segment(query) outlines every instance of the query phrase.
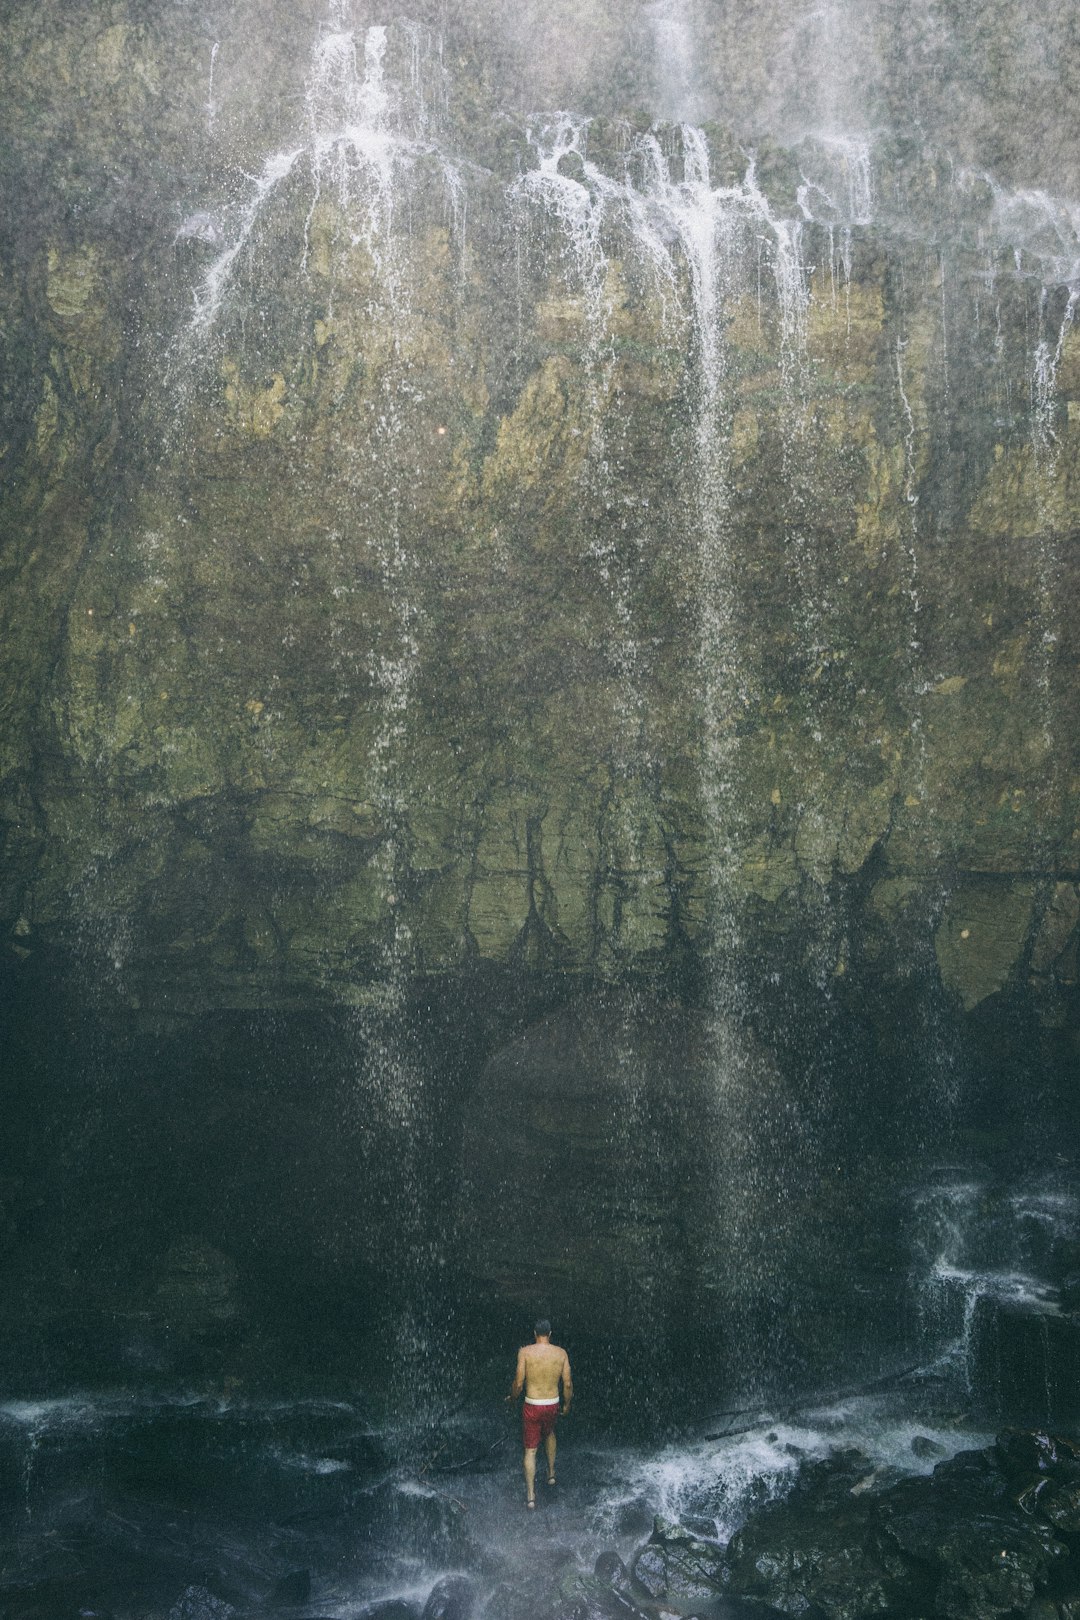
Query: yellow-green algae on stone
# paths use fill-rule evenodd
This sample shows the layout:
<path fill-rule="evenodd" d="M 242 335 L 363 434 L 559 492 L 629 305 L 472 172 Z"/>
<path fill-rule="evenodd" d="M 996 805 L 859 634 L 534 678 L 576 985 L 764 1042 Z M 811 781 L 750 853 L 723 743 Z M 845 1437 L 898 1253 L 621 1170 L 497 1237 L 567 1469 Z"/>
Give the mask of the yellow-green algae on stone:
<path fill-rule="evenodd" d="M 77 214 L 41 199 L 0 279 L 0 330 L 15 378 L 0 441 L 13 447 L 0 527 L 0 825 L 5 849 L 4 930 L 13 951 L 71 931 L 124 959 L 115 994 L 226 1005 L 362 1000 L 387 972 L 448 973 L 476 960 L 661 978 L 734 939 L 751 960 L 783 935 L 797 952 L 827 914 L 856 941 L 854 968 L 899 975 L 919 948 L 965 1008 L 1023 984 L 1049 1019 L 1059 1017 L 1077 923 L 1070 899 L 1080 841 L 1075 533 L 1080 524 L 1080 338 L 1065 335 L 1045 431 L 1005 425 L 1005 401 L 1029 396 L 1033 288 L 1011 288 L 997 348 L 975 266 L 949 279 L 884 224 L 854 228 L 846 265 L 817 226 L 804 232 L 807 303 L 793 323 L 768 277 L 727 289 L 714 446 L 721 484 L 703 484 L 700 376 L 686 264 L 658 281 L 625 228 L 610 226 L 597 275 L 510 193 L 528 142 L 486 111 L 472 68 L 448 96 L 449 141 L 487 143 L 456 201 L 431 150 L 395 177 L 400 203 L 385 241 L 301 164 L 275 195 L 202 348 L 192 339 L 191 303 L 218 245 L 183 236 L 178 182 L 206 113 L 205 62 L 177 25 L 158 35 L 119 3 L 57 24 L 20 19 L 3 79 L 8 105 L 66 198 L 123 169 L 160 211 L 138 239 L 101 197 Z M 286 96 L 236 110 L 236 162 L 250 175 L 289 135 Z M 64 136 L 99 177 L 63 173 L 51 139 Z M 614 167 L 627 136 L 598 126 L 591 152 Z M 738 148 L 714 135 L 717 174 L 736 184 Z M 297 88 L 294 68 L 275 58 L 260 68 Z M 916 157 L 896 188 L 929 183 Z M 709 641 L 715 593 L 725 629 Z M 702 665 L 721 646 L 722 678 Z"/>

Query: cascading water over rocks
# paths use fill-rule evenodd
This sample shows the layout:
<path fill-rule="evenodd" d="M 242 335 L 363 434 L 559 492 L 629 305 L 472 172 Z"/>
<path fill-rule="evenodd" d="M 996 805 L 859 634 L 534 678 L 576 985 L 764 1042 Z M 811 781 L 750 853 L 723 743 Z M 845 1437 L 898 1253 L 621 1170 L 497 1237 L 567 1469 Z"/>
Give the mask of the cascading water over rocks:
<path fill-rule="evenodd" d="M 848 1439 L 872 1465 L 919 1472 L 1000 1421 L 1071 1421 L 1080 909 L 1076 531 L 1080 528 L 1080 263 L 1071 93 L 1056 113 L 1038 92 L 1070 80 L 1055 6 L 1041 55 L 1010 15 L 889 7 L 597 3 L 579 16 L 482 0 L 397 17 L 346 3 L 155 8 L 48 1 L 9 20 L 0 105 L 11 207 L 0 230 L 1 910 L 10 1145 L 0 1144 L 0 1301 L 7 1310 L 0 1437 L 21 1480 L 19 1566 L 74 1509 L 64 1470 L 83 1444 L 122 1485 L 86 1546 L 124 1522 L 163 1457 L 226 1456 L 282 1510 L 274 1545 L 234 1538 L 249 1606 L 305 1589 L 327 1614 L 391 1596 L 417 1608 L 442 1577 L 482 1568 L 490 1615 L 537 1609 L 511 1554 L 480 1558 L 470 1523 L 496 1548 L 509 1434 L 486 1426 L 522 1321 L 551 1308 L 588 1392 L 575 1554 L 634 1557 L 657 1510 L 726 1539 L 755 1495 L 782 1496 L 801 1472 L 787 1445 L 822 1460 Z M 304 1517 L 358 1507 L 371 1537 L 306 1555 Z M 208 1602 L 188 1577 L 152 1598 L 163 1613 Z M 687 1544 L 672 1533 L 641 1564 L 675 1569 Z M 138 1394 L 68 1403 L 112 1378 Z"/>

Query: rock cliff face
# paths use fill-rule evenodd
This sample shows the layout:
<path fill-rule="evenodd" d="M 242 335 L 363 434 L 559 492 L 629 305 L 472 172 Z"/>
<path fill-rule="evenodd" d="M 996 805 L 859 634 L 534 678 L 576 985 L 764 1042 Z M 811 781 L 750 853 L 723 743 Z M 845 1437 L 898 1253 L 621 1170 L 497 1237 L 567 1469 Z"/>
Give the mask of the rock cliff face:
<path fill-rule="evenodd" d="M 1080 332 L 1074 328 L 1076 211 L 1032 189 L 1009 141 L 976 172 L 899 124 L 874 147 L 799 134 L 794 101 L 777 118 L 787 144 L 649 124 L 647 70 L 613 74 L 619 19 L 597 15 L 588 53 L 558 69 L 583 99 L 581 118 L 524 117 L 528 17 L 512 39 L 475 15 L 365 28 L 345 7 L 235 7 L 194 22 L 187 9 L 117 3 L 15 9 L 4 64 L 6 222 L 0 295 L 3 354 L 2 926 L 15 957 L 57 949 L 85 966 L 98 998 L 154 1011 L 391 1002 L 408 981 L 484 961 L 616 979 L 749 975 L 780 952 L 818 985 L 931 972 L 965 1010 L 1004 990 L 1024 995 L 1051 1026 L 1076 1017 L 1080 813 L 1075 532 L 1080 524 Z M 703 113 L 748 107 L 766 24 L 722 110 L 703 69 Z M 882 37 L 859 45 L 902 58 L 915 44 Z"/>

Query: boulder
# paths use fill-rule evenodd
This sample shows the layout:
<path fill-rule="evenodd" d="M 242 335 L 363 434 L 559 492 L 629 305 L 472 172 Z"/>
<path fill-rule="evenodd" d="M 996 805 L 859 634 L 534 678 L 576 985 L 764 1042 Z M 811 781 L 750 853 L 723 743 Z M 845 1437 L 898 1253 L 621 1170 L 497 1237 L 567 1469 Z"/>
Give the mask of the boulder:
<path fill-rule="evenodd" d="M 974 1614 L 987 1619 L 1025 1609 L 1050 1579 L 1053 1560 L 1067 1556 L 1067 1549 L 1044 1532 L 1022 1533 L 1011 1520 L 978 1516 L 953 1526 L 938 1540 L 937 1555 L 945 1568 L 936 1597 L 936 1611 L 948 1620 L 970 1620 Z"/>
<path fill-rule="evenodd" d="M 422 1620 L 470 1620 L 476 1602 L 476 1590 L 473 1582 L 465 1576 L 447 1576 L 436 1582 L 429 1595 L 422 1613 Z"/>
<path fill-rule="evenodd" d="M 1058 1562 L 1069 1555 L 1048 1524 L 1032 1517 L 1015 1501 L 1015 1490 L 1000 1466 L 996 1447 L 981 1452 L 963 1453 L 937 1466 L 931 1479 L 906 1481 L 884 1497 L 879 1511 L 888 1534 L 913 1565 L 931 1571 L 935 1579 L 935 1610 L 949 1620 L 970 1620 L 971 1614 L 993 1616 L 1024 1608 L 1053 1580 Z"/>
<path fill-rule="evenodd" d="M 637 1553 L 632 1566 L 633 1579 L 644 1593 L 654 1600 L 669 1600 L 681 1606 L 713 1601 L 728 1588 L 728 1573 L 724 1551 L 717 1543 L 705 1541 L 658 1517 L 650 1542 Z"/>
<path fill-rule="evenodd" d="M 1040 1495 L 1038 1501 L 1038 1511 L 1056 1530 L 1064 1534 L 1080 1535 L 1080 1481 L 1075 1480 L 1059 1485 Z"/>
<path fill-rule="evenodd" d="M 628 1597 L 586 1577 L 575 1582 L 575 1588 L 558 1607 L 555 1612 L 555 1620 L 648 1620 L 641 1609 Z"/>
<path fill-rule="evenodd" d="M 645 1620 L 634 1596 L 631 1576 L 619 1555 L 609 1550 L 598 1555 L 592 1576 L 584 1576 L 571 1572 L 561 1583 L 561 1602 L 557 1610 L 558 1620 Z"/>
<path fill-rule="evenodd" d="M 830 1505 L 809 1508 L 804 1504 L 782 1504 L 772 1513 L 764 1512 L 732 1539 L 729 1549 L 731 1589 L 744 1596 L 764 1600 L 783 1613 L 796 1616 L 822 1614 L 833 1620 L 863 1620 L 866 1616 L 891 1613 L 901 1593 L 911 1589 L 911 1568 L 882 1530 L 872 1500 L 862 1496 L 845 1512 L 838 1512 Z"/>
<path fill-rule="evenodd" d="M 598 1555 L 594 1565 L 594 1575 L 596 1579 L 603 1581 L 614 1591 L 625 1594 L 631 1591 L 631 1578 L 626 1566 L 618 1553 L 612 1550 L 606 1550 Z"/>
<path fill-rule="evenodd" d="M 1041 1431 L 1006 1430 L 997 1438 L 993 1450 L 994 1459 L 999 1469 L 1009 1478 L 1016 1478 L 1034 1473 L 1072 1476 L 1074 1470 L 1080 1470 L 1080 1445 L 1067 1438 Z"/>
<path fill-rule="evenodd" d="M 214 1595 L 203 1586 L 193 1585 L 187 1588 L 169 1610 L 168 1620 L 230 1620 L 237 1612 L 232 1605 Z"/>
<path fill-rule="evenodd" d="M 869 1620 L 869 1616 L 934 1615 L 943 1620 L 985 1620 L 1022 1614 L 1056 1620 L 1080 1597 L 1080 1460 L 1073 1442 L 1046 1434 L 1011 1432 L 985 1450 L 960 1454 L 939 1464 L 931 1477 L 913 1477 L 876 1489 L 864 1490 L 857 1457 L 850 1455 L 808 1468 L 787 1498 L 758 1510 L 730 1543 L 716 1587 L 788 1614 L 837 1620 Z M 634 1562 L 634 1577 L 654 1600 L 675 1591 L 669 1576 L 670 1564 L 694 1545 L 691 1536 L 661 1527 Z"/>

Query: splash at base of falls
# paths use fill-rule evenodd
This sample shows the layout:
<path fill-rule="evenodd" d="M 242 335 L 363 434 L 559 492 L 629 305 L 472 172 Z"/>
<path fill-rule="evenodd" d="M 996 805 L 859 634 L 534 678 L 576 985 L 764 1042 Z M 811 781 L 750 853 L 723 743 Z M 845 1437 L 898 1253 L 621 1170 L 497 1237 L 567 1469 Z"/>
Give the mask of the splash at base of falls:
<path fill-rule="evenodd" d="M 385 1602 L 417 1620 L 431 1596 L 455 1580 L 470 1612 L 496 1620 L 520 1612 L 555 1614 L 567 1582 L 589 1579 L 603 1557 L 631 1565 L 658 1515 L 721 1548 L 756 1509 L 786 1497 L 805 1472 L 839 1454 L 858 1454 L 863 1475 L 881 1478 L 927 1475 L 936 1462 L 988 1438 L 976 1430 L 936 1425 L 877 1401 L 858 1401 L 761 1419 L 730 1440 L 691 1441 L 652 1451 L 612 1444 L 589 1432 L 589 1419 L 561 1421 L 557 1491 L 542 1495 L 534 1522 L 523 1517 L 518 1424 L 474 1405 L 451 1416 L 435 1414 L 428 1433 L 402 1455 L 394 1429 L 357 1397 L 270 1402 L 239 1399 L 86 1397 L 43 1404 L 0 1404 L 0 1454 L 12 1464 L 29 1455 L 33 1466 L 16 1468 L 17 1498 L 0 1506 L 0 1544 L 5 1552 L 0 1600 L 17 1593 L 21 1614 L 44 1617 L 58 1601 L 127 1616 L 136 1601 L 180 1613 L 183 1602 L 204 1604 L 199 1613 L 248 1615 L 294 1590 L 313 1613 L 345 1619 Z"/>
<path fill-rule="evenodd" d="M 947 1171 L 883 1204 L 876 1219 L 908 1238 L 905 1270 L 887 1269 L 868 1226 L 847 1240 L 864 1269 L 831 1277 L 830 1315 L 846 1309 L 845 1294 L 877 1285 L 906 1318 L 895 1342 L 883 1333 L 861 1379 L 761 1401 L 740 1397 L 736 1380 L 721 1375 L 715 1337 L 703 1341 L 701 1368 L 679 1365 L 678 1339 L 694 1332 L 688 1301 L 673 1313 L 672 1331 L 643 1350 L 631 1333 L 646 1298 L 627 1282 L 608 1335 L 569 1337 L 577 1390 L 573 1413 L 560 1422 L 557 1490 L 524 1522 L 518 1420 L 503 1404 L 522 1313 L 493 1316 L 490 1288 L 482 1291 L 445 1346 L 414 1316 L 433 1378 L 403 1399 L 393 1312 L 373 1304 L 347 1340 L 355 1375 L 328 1374 L 289 1379 L 287 1394 L 241 1389 L 237 1380 L 145 1381 L 141 1393 L 88 1388 L 0 1399 L 0 1462 L 9 1487 L 0 1496 L 0 1603 L 16 1593 L 19 1614 L 43 1620 L 84 1608 L 127 1618 L 153 1607 L 167 1614 L 183 1601 L 224 1604 L 245 1618 L 302 1587 L 311 1612 L 346 1620 L 392 1600 L 412 1620 L 452 1581 L 466 1582 L 474 1620 L 562 1613 L 567 1582 L 588 1582 L 620 1563 L 648 1579 L 674 1531 L 702 1542 L 715 1562 L 744 1526 L 768 1534 L 761 1511 L 833 1488 L 853 1512 L 905 1481 L 914 1486 L 959 1453 L 983 1447 L 1002 1424 L 1038 1422 L 1072 1431 L 1080 1419 L 1076 1389 L 1058 1376 L 1080 1341 L 1074 1313 L 1080 1208 L 1073 1175 L 992 1179 L 972 1168 Z M 635 1175 L 649 1172 L 649 1100 L 628 1094 L 616 1044 L 609 1066 L 622 1106 L 636 1109 L 630 1153 Z M 641 1222 L 635 1266 L 648 1270 L 649 1207 L 624 1196 L 619 1217 Z M 635 1428 L 641 1404 L 635 1379 L 646 1378 L 662 1411 L 652 1437 Z M 1016 1381 L 1000 1326 L 1005 1320 L 1027 1348 L 1027 1382 Z M 1000 1313 L 996 1341 L 966 1311 L 972 1296 Z M 305 1324 L 317 1366 L 329 1329 L 314 1314 Z M 1062 1330 L 1041 1362 L 1029 1355 L 1045 1323 Z M 453 1278 L 440 1307 L 450 1322 L 466 1290 Z M 624 1014 L 597 1028 L 642 1044 Z M 364 1335 L 374 1330 L 386 1337 L 378 1357 Z M 1035 1373 L 1054 1402 L 1045 1407 L 1030 1375 Z M 130 1337 L 148 1329 L 133 1320 L 119 1326 Z M 656 1047 L 670 1046 L 669 1031 L 657 1025 Z M 538 1202 L 515 1182 L 532 1210 Z"/>

